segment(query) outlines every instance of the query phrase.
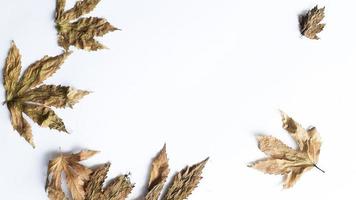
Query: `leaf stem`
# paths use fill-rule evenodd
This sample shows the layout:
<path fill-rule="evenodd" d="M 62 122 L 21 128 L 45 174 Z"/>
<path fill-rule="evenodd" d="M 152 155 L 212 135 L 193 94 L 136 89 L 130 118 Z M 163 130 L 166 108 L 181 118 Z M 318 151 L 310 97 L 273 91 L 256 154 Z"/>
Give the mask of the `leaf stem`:
<path fill-rule="evenodd" d="M 322 172 L 325 173 L 325 171 L 320 168 L 315 164 L 313 164 L 313 166 Z"/>

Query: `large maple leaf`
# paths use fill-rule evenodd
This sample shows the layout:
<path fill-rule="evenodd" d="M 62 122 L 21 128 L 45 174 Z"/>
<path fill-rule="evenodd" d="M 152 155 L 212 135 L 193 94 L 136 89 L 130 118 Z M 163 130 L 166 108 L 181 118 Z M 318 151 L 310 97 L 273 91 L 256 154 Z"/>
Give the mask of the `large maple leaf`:
<path fill-rule="evenodd" d="M 284 175 L 284 182 L 283 184 L 284 188 L 289 188 L 293 186 L 303 173 L 315 167 L 322 171 L 316 164 L 317 164 L 320 152 L 321 142 L 320 136 L 315 127 L 310 128 L 306 130 L 302 126 L 287 115 L 281 111 L 282 117 L 283 127 L 292 137 L 298 145 L 298 149 L 293 149 L 284 144 L 282 141 L 272 136 L 266 136 L 262 135 L 257 137 L 259 149 L 267 155 L 268 157 L 264 159 L 256 161 L 249 166 L 269 174 Z"/>
<path fill-rule="evenodd" d="M 11 122 L 14 129 L 34 147 L 33 137 L 30 125 L 23 116 L 24 113 L 40 126 L 67 132 L 67 131 L 63 122 L 50 107 L 62 108 L 67 107 L 71 107 L 76 103 L 84 96 L 88 94 L 88 91 L 78 90 L 67 86 L 55 85 L 47 85 L 41 83 L 57 71 L 70 53 L 66 52 L 53 57 L 46 56 L 30 65 L 20 78 L 21 66 L 21 56 L 19 50 L 13 41 L 11 47 L 8 53 L 3 71 L 3 83 L 6 93 L 6 98 L 5 102 L 10 112 Z"/>

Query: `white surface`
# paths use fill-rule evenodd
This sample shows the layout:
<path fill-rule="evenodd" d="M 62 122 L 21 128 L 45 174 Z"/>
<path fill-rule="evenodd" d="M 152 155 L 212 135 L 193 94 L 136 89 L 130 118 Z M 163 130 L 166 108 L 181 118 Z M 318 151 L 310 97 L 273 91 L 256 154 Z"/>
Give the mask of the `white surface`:
<path fill-rule="evenodd" d="M 204 173 L 204 178 L 190 199 L 291 199 L 354 199 L 356 161 L 354 147 L 355 136 L 356 86 L 356 48 L 355 1 L 261 0 L 103 0 L 90 16 L 103 16 L 124 31 L 111 33 L 100 40 L 111 49 L 92 53 L 76 49 L 61 68 L 47 83 L 70 85 L 94 91 L 72 109 L 55 110 L 64 120 L 71 134 L 67 135 L 39 127 L 31 122 L 37 147 L 34 151 L 11 127 L 6 106 L 0 107 L 0 143 L 1 173 L 0 177 L 1 199 L 21 200 L 26 199 L 46 199 L 44 188 L 47 162 L 60 147 L 63 152 L 85 148 L 100 150 L 100 154 L 89 160 L 88 164 L 111 161 L 110 178 L 121 173 L 131 172 L 136 187 L 130 199 L 137 197 L 145 185 L 150 161 L 166 141 L 172 172 L 211 156 Z M 254 137 L 257 133 L 272 134 L 293 146 L 292 139 L 282 130 L 278 109 L 282 109 L 305 126 L 314 125 L 320 131 L 323 141 L 319 165 L 327 174 L 323 174 L 316 170 L 308 171 L 291 190 L 282 190 L 281 177 L 268 175 L 246 167 L 249 162 L 264 156 L 258 149 Z M 53 55 L 62 52 L 56 42 L 56 34 L 52 17 L 56 1 L 41 0 L 31 1 L 16 0 L 8 1 L 2 0 L 0 10 L 0 60 L 3 65 L 11 40 L 15 40 L 22 53 L 23 69 L 46 54 Z M 297 15 L 317 3 L 326 6 L 326 27 L 319 41 L 312 41 L 299 36 Z M 1 100 L 4 92 L 0 86 Z"/>

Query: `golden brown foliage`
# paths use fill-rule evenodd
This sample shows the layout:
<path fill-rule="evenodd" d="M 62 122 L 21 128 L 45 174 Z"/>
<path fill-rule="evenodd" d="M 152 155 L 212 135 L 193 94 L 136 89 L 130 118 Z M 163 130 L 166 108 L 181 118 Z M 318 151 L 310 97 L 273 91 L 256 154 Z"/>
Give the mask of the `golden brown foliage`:
<path fill-rule="evenodd" d="M 21 56 L 14 42 L 12 42 L 11 47 L 8 53 L 3 71 L 3 82 L 6 93 L 6 98 L 5 102 L 10 112 L 11 122 L 14 129 L 34 147 L 34 145 L 31 128 L 22 113 L 24 113 L 40 126 L 67 132 L 63 122 L 50 107 L 62 108 L 67 107 L 71 107 L 76 103 L 84 96 L 88 94 L 88 91 L 77 90 L 67 86 L 55 85 L 39 85 L 58 70 L 64 61 L 70 53 L 66 52 L 53 57 L 46 56 L 32 64 L 27 68 L 20 78 L 21 66 Z"/>
<path fill-rule="evenodd" d="M 86 200 L 122 200 L 126 199 L 131 192 L 134 186 L 130 181 L 127 175 L 121 175 L 115 178 L 103 189 L 103 184 L 107 176 L 108 170 L 109 172 L 110 162 L 100 166 L 95 169 L 92 174 L 85 188 L 85 192 Z"/>
<path fill-rule="evenodd" d="M 92 172 L 92 170 L 86 167 L 79 163 L 79 162 L 87 159 L 96 154 L 98 152 L 89 150 L 85 150 L 75 154 L 61 154 L 54 159 L 49 161 L 48 166 L 47 179 L 45 188 L 48 191 L 48 195 L 51 200 L 65 199 L 65 196 L 61 186 L 62 176 L 64 172 L 67 185 L 73 199 L 76 200 L 83 200 L 85 196 L 84 183 L 89 180 L 89 177 Z"/>
<path fill-rule="evenodd" d="M 68 50 L 71 45 L 78 47 L 76 48 L 84 49 L 89 51 L 101 49 L 106 47 L 96 40 L 95 41 L 95 37 L 100 37 L 106 34 L 106 33 L 114 31 L 118 29 L 113 26 L 103 18 L 94 17 L 78 18 L 93 10 L 100 1 L 101 0 L 80 0 L 75 3 L 74 7 L 66 11 L 64 10 L 65 8 L 66 0 L 57 0 L 56 7 L 56 11 L 55 18 L 56 26 L 58 33 L 58 44 L 65 49 Z M 77 20 L 73 22 L 73 20 Z"/>
<path fill-rule="evenodd" d="M 319 169 L 316 165 L 320 154 L 321 140 L 319 134 L 314 127 L 310 128 L 306 130 L 286 114 L 282 112 L 282 117 L 283 127 L 292 137 L 298 145 L 298 149 L 293 149 L 284 144 L 283 142 L 278 139 L 271 136 L 259 136 L 257 137 L 259 149 L 267 155 L 267 158 L 257 161 L 249 166 L 269 174 L 273 174 L 284 175 L 284 188 L 288 188 L 292 187 L 304 172 L 309 170 L 314 167 Z"/>
<path fill-rule="evenodd" d="M 125 200 L 131 192 L 134 186 L 129 179 L 128 175 L 122 175 L 118 176 L 109 182 L 106 187 L 103 187 L 108 172 L 110 167 L 110 163 L 104 164 L 92 169 L 78 163 L 96 154 L 96 151 L 87 150 L 74 154 L 61 154 L 54 159 L 49 161 L 46 188 L 50 200 L 61 200 L 68 199 L 63 191 L 61 187 L 61 174 L 65 173 L 66 182 L 72 199 L 77 200 Z M 182 170 L 176 174 L 173 181 L 165 195 L 162 195 L 164 200 L 183 200 L 187 198 L 197 186 L 201 178 L 202 171 L 208 159 L 205 160 Z M 144 195 L 146 200 L 158 200 L 168 176 L 169 172 L 168 160 L 166 152 L 166 146 L 164 146 L 157 156 L 153 159 L 149 176 L 149 180 L 147 186 L 147 190 Z"/>
<path fill-rule="evenodd" d="M 324 11 L 325 11 L 325 7 L 318 9 L 318 7 L 316 5 L 313 9 L 309 10 L 306 14 L 301 16 L 300 19 L 300 30 L 301 34 L 310 39 L 314 39 L 317 40 L 320 38 L 316 35 L 319 33 L 324 29 L 325 25 L 326 24 L 321 24 L 321 22 L 325 16 Z"/>

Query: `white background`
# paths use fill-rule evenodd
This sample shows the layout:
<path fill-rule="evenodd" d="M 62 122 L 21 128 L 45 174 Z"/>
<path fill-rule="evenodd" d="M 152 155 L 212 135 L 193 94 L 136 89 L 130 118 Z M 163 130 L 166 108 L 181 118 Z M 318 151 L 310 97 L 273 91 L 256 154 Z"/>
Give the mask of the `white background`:
<path fill-rule="evenodd" d="M 47 198 L 44 188 L 48 160 L 58 151 L 76 151 L 82 149 L 101 150 L 100 154 L 85 162 L 90 165 L 110 161 L 112 166 L 109 174 L 110 178 L 122 173 L 132 172 L 131 180 L 137 184 L 129 199 L 137 198 L 145 187 L 150 161 L 166 142 L 172 175 L 188 164 L 193 164 L 210 155 L 210 159 L 204 171 L 204 178 L 189 199 L 313 199 L 354 199 L 356 182 L 355 134 L 356 90 L 356 3 L 352 0 L 324 1 L 310 0 L 136 0 L 103 0 L 90 15 L 104 17 L 122 30 L 107 35 L 99 40 L 111 49 L 94 52 L 87 52 L 73 48 L 73 53 L 54 76 L 45 83 L 70 85 L 82 89 L 94 91 L 72 109 L 55 110 L 62 117 L 71 133 L 70 135 L 39 127 L 32 122 L 34 138 L 37 148 L 33 149 L 11 128 L 7 106 L 0 107 L 0 181 L 1 199 L 22 200 L 26 199 L 41 200 Z M 278 109 L 283 110 L 305 126 L 314 125 L 320 131 L 323 141 L 319 165 L 326 173 L 322 173 L 315 169 L 306 173 L 292 189 L 282 190 L 282 176 L 265 175 L 246 166 L 249 162 L 263 157 L 256 144 L 255 134 L 273 134 L 290 145 L 295 145 L 282 128 Z M 22 54 L 23 69 L 46 54 L 53 55 L 61 53 L 61 48 L 57 46 L 53 17 L 55 1 L 43 0 L 30 1 L 18 0 L 1 0 L 0 15 L 0 58 L 3 65 L 11 40 L 15 41 Z M 298 15 L 316 4 L 326 7 L 326 29 L 320 34 L 321 40 L 314 41 L 301 37 L 298 28 Z M 3 88 L 0 87 L 1 100 L 5 98 Z M 75 2 L 69 0 L 69 6 Z"/>

